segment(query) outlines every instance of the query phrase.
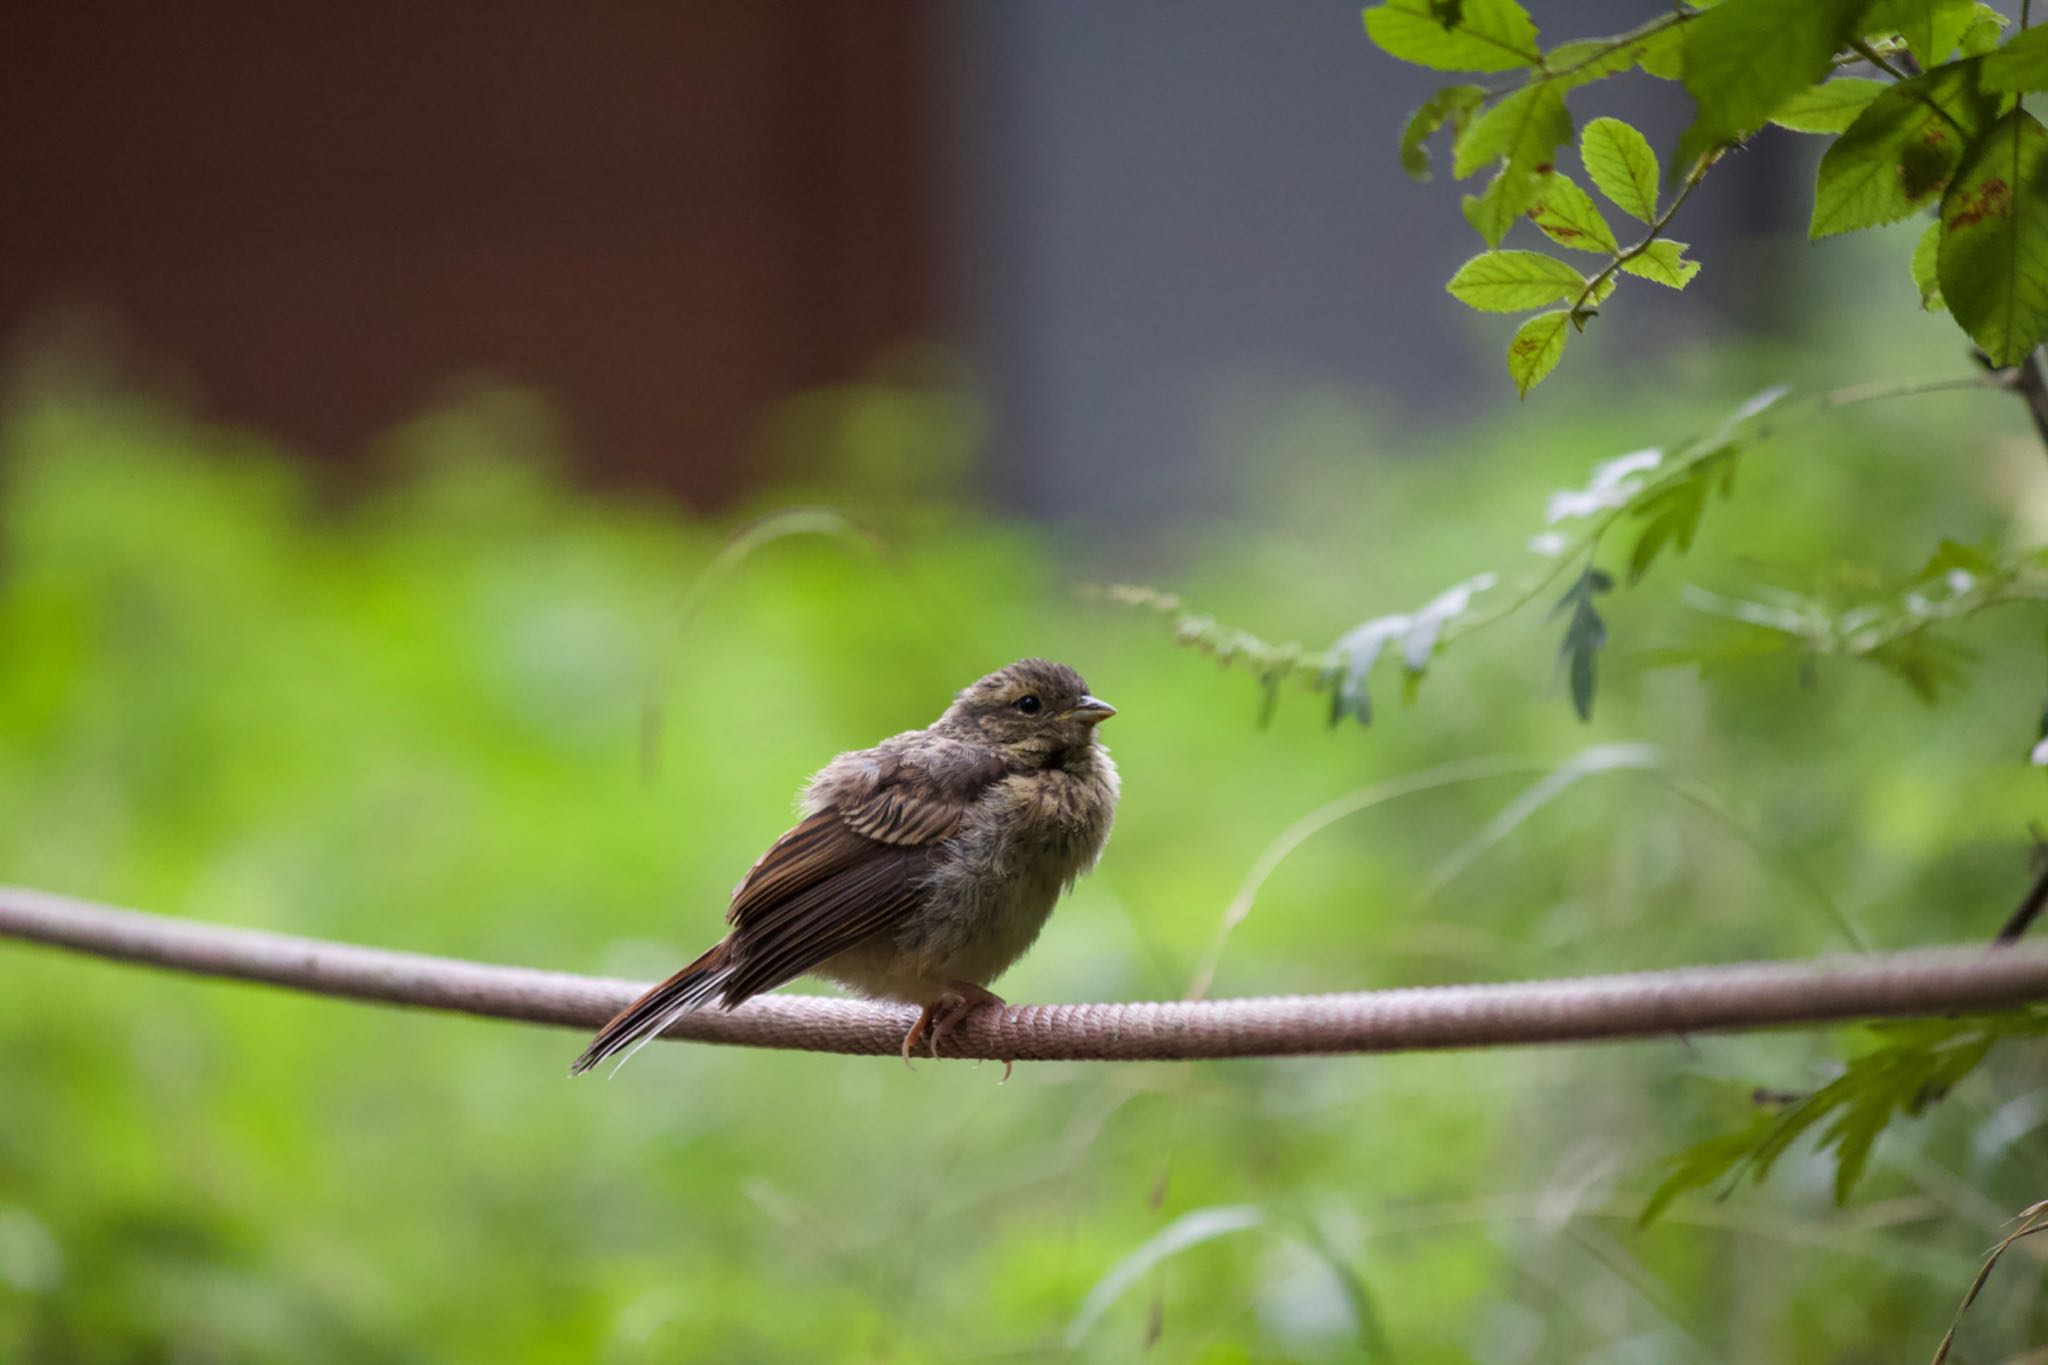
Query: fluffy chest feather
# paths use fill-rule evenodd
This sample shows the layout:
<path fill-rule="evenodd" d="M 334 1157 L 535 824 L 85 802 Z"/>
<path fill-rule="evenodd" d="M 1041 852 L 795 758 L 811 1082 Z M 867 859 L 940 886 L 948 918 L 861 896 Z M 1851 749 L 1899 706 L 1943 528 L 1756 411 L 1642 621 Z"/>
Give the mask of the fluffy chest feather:
<path fill-rule="evenodd" d="M 931 974 L 987 985 L 1021 955 L 1039 935 L 1059 895 L 1098 860 L 1111 829 L 1118 790 L 1117 772 L 1106 751 L 1097 745 L 1064 768 L 1010 775 L 983 795 L 960 829 L 933 861 L 927 905 L 897 939 L 901 948 Z"/>

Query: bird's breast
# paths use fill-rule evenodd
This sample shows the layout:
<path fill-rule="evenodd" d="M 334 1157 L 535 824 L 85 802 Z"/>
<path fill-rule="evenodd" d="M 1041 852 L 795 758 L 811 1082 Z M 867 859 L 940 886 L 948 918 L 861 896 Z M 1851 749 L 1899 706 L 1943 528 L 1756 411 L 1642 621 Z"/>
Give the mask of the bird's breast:
<path fill-rule="evenodd" d="M 1061 893 L 1097 860 L 1109 834 L 1117 793 L 1115 770 L 1104 753 L 1081 771 L 1043 771 L 1011 775 L 977 801 L 957 833 L 935 854 L 927 903 L 903 935 L 902 946 L 916 953 L 934 973 L 986 985 L 1022 955 L 1037 938 Z"/>

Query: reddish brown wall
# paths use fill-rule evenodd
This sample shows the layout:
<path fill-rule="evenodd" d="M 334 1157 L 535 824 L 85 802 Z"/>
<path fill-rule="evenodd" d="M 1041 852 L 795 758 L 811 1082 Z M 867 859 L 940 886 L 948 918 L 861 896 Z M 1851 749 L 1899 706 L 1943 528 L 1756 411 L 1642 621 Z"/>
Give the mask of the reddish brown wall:
<path fill-rule="evenodd" d="M 149 353 L 167 356 L 195 376 L 214 411 L 330 455 L 349 455 L 369 434 L 415 410 L 450 375 L 483 368 L 558 392 L 576 425 L 580 450 L 602 473 L 715 502 L 744 482 L 742 433 L 762 403 L 798 387 L 856 374 L 879 349 L 929 324 L 921 10 L 909 0 L 551 3 L 452 6 L 10 5 L 0 111 L 0 334 L 52 308 L 81 303 L 115 312 Z"/>

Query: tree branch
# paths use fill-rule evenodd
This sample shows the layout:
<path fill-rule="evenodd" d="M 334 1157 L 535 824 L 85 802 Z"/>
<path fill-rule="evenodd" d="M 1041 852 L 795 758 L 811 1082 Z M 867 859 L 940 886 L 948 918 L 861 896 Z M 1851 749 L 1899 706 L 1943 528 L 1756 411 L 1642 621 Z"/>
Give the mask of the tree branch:
<path fill-rule="evenodd" d="M 2048 999 L 2048 949 L 2016 944 L 1994 954 L 1976 946 L 1863 957 L 1711 967 L 1578 979 L 1250 999 L 1013 1007 L 975 1013 L 948 1037 L 950 1056 L 1021 1060 L 1165 1060 L 1444 1049 L 1628 1038 L 2004 1008 Z M 0 936 L 196 974 L 265 983 L 315 994 L 594 1030 L 643 989 L 638 983 L 468 962 L 180 920 L 22 889 L 0 888 Z M 666 1038 L 849 1054 L 894 1055 L 915 1012 L 907 1007 L 794 995 L 771 995 L 728 1013 L 713 1010 L 684 1016 Z"/>

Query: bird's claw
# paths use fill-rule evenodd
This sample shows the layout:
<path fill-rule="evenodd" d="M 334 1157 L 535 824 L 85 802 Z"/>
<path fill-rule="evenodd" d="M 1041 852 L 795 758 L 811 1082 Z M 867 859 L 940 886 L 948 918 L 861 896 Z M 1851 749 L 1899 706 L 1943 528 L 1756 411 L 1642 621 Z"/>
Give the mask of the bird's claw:
<path fill-rule="evenodd" d="M 984 988 L 967 983 L 951 983 L 948 988 L 935 1002 L 924 1006 L 918 1018 L 904 1037 L 900 1052 L 906 1066 L 912 1068 L 911 1057 L 914 1050 L 922 1043 L 928 1056 L 936 1060 L 940 1055 L 940 1048 L 946 1037 L 975 1010 L 988 1006 L 1001 1007 L 1007 1002 Z M 1012 1059 L 1005 1059 L 1004 1081 L 1008 1079 L 1013 1065 Z"/>
<path fill-rule="evenodd" d="M 919 1016 L 904 1036 L 901 1047 L 901 1055 L 906 1068 L 915 1071 L 910 1057 L 913 1050 L 927 1035 L 930 1031 L 938 1006 L 934 1004 L 924 1006 Z M 936 1056 L 935 1050 L 931 1055 Z"/>

